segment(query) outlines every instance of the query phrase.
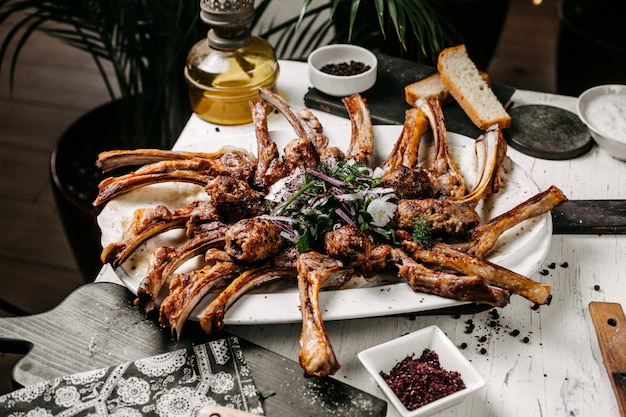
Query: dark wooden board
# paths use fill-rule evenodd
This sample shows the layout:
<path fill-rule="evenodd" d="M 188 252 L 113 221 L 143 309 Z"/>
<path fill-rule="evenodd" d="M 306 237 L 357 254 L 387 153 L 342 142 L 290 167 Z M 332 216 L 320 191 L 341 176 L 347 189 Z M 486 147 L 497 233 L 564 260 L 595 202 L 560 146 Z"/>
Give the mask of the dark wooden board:
<path fill-rule="evenodd" d="M 154 320 L 148 319 L 133 305 L 134 295 L 123 286 L 110 283 L 91 283 L 80 287 L 66 298 L 59 306 L 48 312 L 31 316 L 0 318 L 0 352 L 15 353 L 26 353 L 13 370 L 13 380 L 23 386 L 79 372 L 104 368 L 209 341 L 211 336 L 204 334 L 193 321 L 187 324 L 181 342 L 174 341 L 169 333 L 156 325 Z M 261 391 L 275 391 L 275 395 L 266 399 L 264 403 L 266 414 L 270 416 L 385 416 L 387 404 L 384 400 L 332 378 L 305 378 L 298 363 L 240 338 L 245 358 L 251 369 L 257 388 Z M 224 337 L 223 333 L 212 337 Z"/>
<path fill-rule="evenodd" d="M 404 124 L 405 111 L 410 108 L 405 99 L 404 86 L 424 78 L 436 72 L 436 68 L 383 54 L 377 54 L 378 62 L 377 82 L 374 86 L 361 94 L 367 101 L 373 124 Z M 484 132 L 475 126 L 456 102 L 451 102 L 442 106 L 446 123 L 447 130 L 467 136 L 475 139 Z M 313 109 L 321 110 L 344 117 L 348 117 L 347 112 L 340 98 L 327 95 L 312 87 L 305 95 L 304 100 L 307 107 Z M 512 87 L 501 85 L 493 85 L 493 91 L 501 102 L 506 105 L 515 91 Z"/>
<path fill-rule="evenodd" d="M 619 234 L 626 233 L 626 200 L 569 200 L 560 204 L 552 210 L 553 230 L 553 234 Z"/>

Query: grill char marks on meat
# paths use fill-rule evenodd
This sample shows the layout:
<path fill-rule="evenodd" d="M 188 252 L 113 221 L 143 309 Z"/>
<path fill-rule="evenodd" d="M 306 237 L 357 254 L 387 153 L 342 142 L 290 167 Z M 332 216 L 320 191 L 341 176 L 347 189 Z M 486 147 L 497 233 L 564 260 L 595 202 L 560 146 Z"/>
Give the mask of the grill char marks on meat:
<path fill-rule="evenodd" d="M 314 251 L 301 254 L 297 260 L 298 287 L 300 298 L 300 308 L 302 316 L 302 329 L 300 337 L 300 345 L 299 362 L 307 376 L 326 376 L 334 374 L 340 367 L 333 350 L 321 315 L 319 303 L 319 293 L 322 288 L 338 288 L 352 276 L 353 270 L 348 268 L 340 268 L 336 261 L 326 255 Z"/>
<path fill-rule="evenodd" d="M 183 208 L 172 212 L 164 206 L 160 205 L 154 208 L 136 210 L 126 237 L 122 243 L 107 245 L 100 256 L 103 263 L 110 263 L 115 267 L 125 262 L 128 258 L 139 246 L 155 236 L 170 230 L 178 228 L 187 228 L 188 238 L 192 229 L 197 228 L 200 224 L 218 220 L 214 205 L 207 201 L 193 201 Z"/>
<path fill-rule="evenodd" d="M 201 269 L 181 274 L 177 274 L 172 277 L 169 287 L 169 294 L 163 301 L 159 310 L 159 321 L 162 326 L 170 327 L 175 340 L 179 340 L 184 324 L 194 307 L 209 293 L 224 287 L 227 283 L 238 275 L 242 270 L 241 266 L 229 260 L 224 260 L 207 265 Z"/>
<path fill-rule="evenodd" d="M 266 260 L 278 254 L 285 247 L 285 241 L 281 234 L 281 230 L 275 223 L 270 220 L 256 217 L 241 220 L 229 228 L 225 234 L 225 252 L 234 259 L 238 261 L 250 263 L 258 263 Z"/>
<path fill-rule="evenodd" d="M 272 266 L 265 266 L 254 269 L 250 269 L 244 272 L 232 281 L 210 304 L 201 314 L 199 320 L 201 328 L 207 333 L 211 333 L 222 329 L 224 325 L 224 316 L 229 308 L 243 295 L 252 290 L 269 283 L 277 280 L 288 279 L 293 279 L 296 274 L 295 270 L 290 268 L 280 268 Z"/>
<path fill-rule="evenodd" d="M 508 291 L 490 285 L 479 275 L 459 275 L 432 269 L 413 259 L 404 252 L 394 248 L 391 252 L 393 260 L 398 268 L 398 276 L 405 280 L 413 290 L 437 295 L 458 300 L 490 305 L 497 307 L 502 307 L 508 304 L 510 299 Z"/>
<path fill-rule="evenodd" d="M 343 98 L 342 101 L 347 110 L 351 123 L 351 137 L 349 146 L 346 155 L 346 159 L 353 159 L 365 165 L 369 165 L 369 157 L 373 154 L 374 140 L 371 119 L 368 106 L 366 100 L 359 93 Z"/>
<path fill-rule="evenodd" d="M 224 245 L 224 238 L 227 228 L 227 226 L 220 222 L 215 222 L 212 228 L 205 228 L 202 232 L 194 236 L 178 249 L 166 247 L 159 248 L 153 252 L 146 275 L 140 283 L 137 292 L 138 297 L 134 303 L 148 312 L 154 309 L 155 301 L 158 295 L 166 281 L 175 270 L 190 259 L 204 252 L 210 248 Z"/>
<path fill-rule="evenodd" d="M 310 141 L 305 138 L 298 138 L 291 141 L 285 146 L 283 158 L 287 171 L 291 174 L 295 172 L 299 168 L 305 170 L 308 168 L 314 169 L 320 162 L 319 155 Z"/>
<path fill-rule="evenodd" d="M 255 130 L 255 134 L 257 145 L 257 166 L 253 181 L 253 186 L 257 189 L 263 192 L 267 192 L 270 186 L 280 179 L 286 176 L 288 172 L 283 162 L 280 158 L 278 147 L 271 138 L 269 134 L 266 115 L 266 106 L 264 102 L 260 100 L 259 101 L 250 103 Z"/>
<path fill-rule="evenodd" d="M 395 228 L 411 230 L 415 227 L 416 219 L 424 218 L 434 237 L 435 236 L 465 237 L 472 229 L 480 224 L 481 220 L 479 216 L 473 208 L 465 205 L 452 203 L 444 199 L 437 199 L 430 198 L 426 199 L 405 199 L 398 202 L 396 213 L 392 221 Z"/>
<path fill-rule="evenodd" d="M 225 175 L 219 175 L 208 180 L 205 187 L 205 191 L 211 196 L 211 200 L 219 217 L 225 222 L 232 223 L 242 219 L 261 215 L 266 213 L 268 209 L 263 193 L 257 190 L 253 190 L 247 182 Z"/>
<path fill-rule="evenodd" d="M 404 166 L 400 166 L 387 173 L 383 176 L 384 181 L 382 186 L 393 188 L 396 195 L 399 199 L 420 199 L 431 198 L 433 195 L 433 189 L 430 177 L 426 171 L 420 167 L 410 168 Z"/>
<path fill-rule="evenodd" d="M 99 185 L 98 195 L 93 205 L 100 205 L 120 195 L 137 188 L 152 184 L 167 182 L 184 182 L 196 184 L 203 186 L 213 177 L 217 175 L 227 175 L 237 179 L 248 181 L 253 174 L 257 163 L 256 158 L 246 151 L 234 149 L 226 150 L 212 154 L 206 154 L 211 157 L 201 157 L 191 158 L 183 151 L 181 159 L 158 161 L 142 167 L 131 173 L 115 177 L 110 177 L 102 181 Z M 162 151 L 155 150 L 155 155 L 161 155 Z M 126 151 L 130 155 L 134 151 Z"/>
<path fill-rule="evenodd" d="M 369 237 L 355 225 L 346 225 L 327 233 L 324 238 L 324 250 L 326 254 L 334 259 L 339 260 L 346 267 L 356 267 L 367 262 L 370 257 L 372 249 L 372 243 Z"/>
<path fill-rule="evenodd" d="M 524 297 L 538 304 L 546 304 L 550 298 L 550 285 L 536 282 L 512 271 L 494 264 L 459 251 L 444 243 L 435 242 L 432 247 L 426 247 L 410 241 L 405 241 L 403 248 L 413 259 L 423 263 L 436 265 L 468 275 L 474 275 L 481 276 L 488 285 L 492 285 Z"/>
<path fill-rule="evenodd" d="M 436 195 L 455 197 L 462 197 L 466 192 L 465 181 L 452 158 L 450 154 L 446 128 L 442 111 L 438 99 L 433 98 L 418 101 L 419 107 L 428 119 L 433 135 L 435 150 L 435 156 L 429 168 L 429 171 Z"/>

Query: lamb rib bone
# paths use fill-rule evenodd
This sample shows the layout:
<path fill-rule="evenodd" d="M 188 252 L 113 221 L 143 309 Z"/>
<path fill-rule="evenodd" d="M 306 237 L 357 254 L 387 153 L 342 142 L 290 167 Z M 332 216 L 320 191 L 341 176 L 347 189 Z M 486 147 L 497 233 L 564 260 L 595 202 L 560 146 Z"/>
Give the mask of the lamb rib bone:
<path fill-rule="evenodd" d="M 238 179 L 247 180 L 252 176 L 257 164 L 256 157 L 244 150 L 229 148 L 223 152 L 219 153 L 219 158 L 186 158 L 175 160 L 158 161 L 142 167 L 131 173 L 115 177 L 108 177 L 99 184 L 98 195 L 93 204 L 100 205 L 120 195 L 137 188 L 156 183 L 171 182 L 187 182 L 204 186 L 209 179 L 217 175 L 229 175 Z"/>
<path fill-rule="evenodd" d="M 205 266 L 204 268 L 187 273 L 174 275 L 171 280 L 169 288 L 169 295 L 162 301 L 159 311 L 159 321 L 161 325 L 170 327 L 172 334 L 176 340 L 179 340 L 184 324 L 189 315 L 198 303 L 209 293 L 220 287 L 240 274 L 242 270 L 241 266 L 231 261 L 221 261 Z"/>
<path fill-rule="evenodd" d="M 403 246 L 408 255 L 417 261 L 435 265 L 457 271 L 467 275 L 477 275 L 485 279 L 486 283 L 504 289 L 522 296 L 538 304 L 544 304 L 549 303 L 551 289 L 549 285 L 536 282 L 519 274 L 500 266 L 459 251 L 444 243 L 434 242 L 430 248 L 411 241 L 404 241 Z"/>
<path fill-rule="evenodd" d="M 398 276 L 404 279 L 410 285 L 413 290 L 463 301 L 469 301 L 480 304 L 486 304 L 496 307 L 502 307 L 508 304 L 510 300 L 508 291 L 488 285 L 482 277 L 475 275 L 458 275 L 429 268 L 409 256 L 400 249 L 394 247 L 391 251 L 391 256 L 398 269 Z"/>
<path fill-rule="evenodd" d="M 300 308 L 302 316 L 302 329 L 300 337 L 300 346 L 299 361 L 307 376 L 327 376 L 333 374 L 340 368 L 327 334 L 320 311 L 319 300 L 319 293 L 322 288 L 339 287 L 352 276 L 354 270 L 347 268 L 341 268 L 331 257 L 315 252 L 307 252 L 300 255 L 296 263 L 298 279 L 298 287 L 300 298 Z"/>
<path fill-rule="evenodd" d="M 250 102 L 250 104 L 255 131 L 255 135 L 257 144 L 257 167 L 252 184 L 258 189 L 267 192 L 270 186 L 288 174 L 284 164 L 280 158 L 278 147 L 272 139 L 269 134 L 266 115 L 266 107 L 263 101 L 260 100 L 255 102 Z"/>
<path fill-rule="evenodd" d="M 226 147 L 212 153 L 176 151 L 172 150 L 146 149 L 124 150 L 116 150 L 101 152 L 96 162 L 96 166 L 104 173 L 120 168 L 131 166 L 139 166 L 153 163 L 161 161 L 167 161 L 197 159 L 206 159 L 213 160 L 221 158 L 224 153 L 228 151 Z"/>
<path fill-rule="evenodd" d="M 369 157 L 372 155 L 374 146 L 374 139 L 370 114 L 366 100 L 359 94 L 355 94 L 343 98 L 342 101 L 348 112 L 351 124 L 351 138 L 349 146 L 346 152 L 346 159 L 352 159 L 369 166 Z"/>
<path fill-rule="evenodd" d="M 548 212 L 562 202 L 567 200 L 560 189 L 555 186 L 551 186 L 542 192 L 535 195 L 508 211 L 480 225 L 473 229 L 470 235 L 470 243 L 460 244 L 460 249 L 468 253 L 477 257 L 482 258 L 491 250 L 500 236 L 507 230 L 515 226 L 525 220 L 537 217 Z"/>
<path fill-rule="evenodd" d="M 418 161 L 418 153 L 422 138 L 428 129 L 429 123 L 424 114 L 419 108 L 414 107 L 405 111 L 405 118 L 402 130 L 394 145 L 394 147 L 390 153 L 380 166 L 386 173 L 390 173 L 395 169 L 401 166 L 412 168 L 416 166 Z"/>
<path fill-rule="evenodd" d="M 457 197 L 453 196 L 447 197 L 448 200 L 457 204 L 464 204 L 475 208 L 480 200 L 484 199 L 489 196 L 492 192 L 497 192 L 500 184 L 500 173 L 502 169 L 502 165 L 506 156 L 507 145 L 498 124 L 492 126 L 482 135 L 477 139 L 475 145 L 478 164 L 478 180 L 472 190 L 466 195 Z"/>
<path fill-rule="evenodd" d="M 270 282 L 280 279 L 287 279 L 294 278 L 296 274 L 295 270 L 291 268 L 280 268 L 273 266 L 265 266 L 257 268 L 246 270 L 231 282 L 210 304 L 201 314 L 199 319 L 200 325 L 204 332 L 209 334 L 215 331 L 222 329 L 224 325 L 224 317 L 228 309 L 243 295 L 252 290 Z"/>
<path fill-rule="evenodd" d="M 283 115 L 287 120 L 294 130 L 298 138 L 308 140 L 315 146 L 317 131 L 310 129 L 310 122 L 304 122 L 300 117 L 284 99 L 269 89 L 265 88 L 260 88 L 259 93 L 262 99 Z M 312 113 L 308 113 L 307 117 L 312 116 Z"/>
<path fill-rule="evenodd" d="M 183 228 L 189 225 L 191 218 L 194 224 L 201 222 L 206 222 L 215 221 L 217 217 L 213 216 L 212 203 L 204 201 L 193 201 L 183 208 L 176 210 L 172 212 L 164 206 L 158 206 L 152 209 L 137 209 L 134 214 L 134 220 L 128 230 L 128 237 L 121 243 L 113 243 L 104 248 L 101 255 L 101 259 L 103 263 L 111 263 L 113 267 L 117 267 L 126 261 L 128 258 L 139 246 L 155 236 L 170 230 L 178 228 Z"/>
<path fill-rule="evenodd" d="M 168 277 L 179 267 L 190 259 L 204 252 L 211 247 L 223 246 L 226 226 L 222 224 L 218 224 L 214 229 L 205 231 L 193 237 L 179 249 L 166 247 L 158 248 L 153 253 L 152 257 L 155 258 L 155 262 L 151 263 L 147 273 L 140 283 L 137 292 L 137 298 L 134 303 L 148 312 L 154 309 L 155 301 L 160 291 Z M 165 256 L 160 256 L 161 260 L 156 260 L 161 252 L 165 252 Z"/>
<path fill-rule="evenodd" d="M 436 98 L 420 99 L 415 104 L 422 110 L 429 121 L 433 136 L 435 147 L 435 154 L 429 170 L 434 187 L 442 196 L 453 197 L 462 197 L 466 192 L 465 181 L 452 158 L 450 153 L 447 136 L 447 132 L 443 114 L 437 97 Z"/>

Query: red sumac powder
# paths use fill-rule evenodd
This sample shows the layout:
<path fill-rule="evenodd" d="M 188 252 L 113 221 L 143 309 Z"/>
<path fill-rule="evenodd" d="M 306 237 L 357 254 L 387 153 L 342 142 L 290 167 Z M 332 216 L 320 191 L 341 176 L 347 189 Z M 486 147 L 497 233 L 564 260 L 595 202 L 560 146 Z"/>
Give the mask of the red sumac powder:
<path fill-rule="evenodd" d="M 441 367 L 437 353 L 429 349 L 424 349 L 422 355 L 416 359 L 415 354 L 409 355 L 396 365 L 387 373 L 381 370 L 380 374 L 405 407 L 410 411 L 460 390 L 464 389 L 465 385 L 459 373 L 455 371 L 447 371 Z"/>

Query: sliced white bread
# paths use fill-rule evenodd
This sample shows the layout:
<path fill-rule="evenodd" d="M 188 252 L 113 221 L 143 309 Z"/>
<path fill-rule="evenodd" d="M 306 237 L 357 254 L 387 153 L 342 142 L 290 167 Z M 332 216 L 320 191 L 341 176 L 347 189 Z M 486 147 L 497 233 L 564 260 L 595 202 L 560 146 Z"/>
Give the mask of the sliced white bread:
<path fill-rule="evenodd" d="M 441 81 L 476 126 L 484 130 L 496 122 L 502 129 L 510 126 L 511 118 L 497 98 L 492 90 L 468 55 L 464 44 L 442 50 L 439 54 L 437 67 L 441 76 Z"/>
<path fill-rule="evenodd" d="M 438 98 L 441 103 L 446 103 L 452 101 L 453 99 L 448 89 L 442 82 L 440 73 L 436 72 L 430 76 L 405 86 L 405 97 L 407 104 L 414 107 L 417 100 L 421 98 Z M 483 77 L 489 86 L 491 86 L 489 75 L 487 73 L 480 71 L 481 76 Z"/>
<path fill-rule="evenodd" d="M 437 72 L 423 79 L 405 86 L 405 94 L 406 102 L 411 106 L 415 106 L 416 101 L 421 98 L 428 98 L 437 97 L 441 103 L 446 102 L 451 99 L 450 93 L 441 80 L 440 74 Z"/>

